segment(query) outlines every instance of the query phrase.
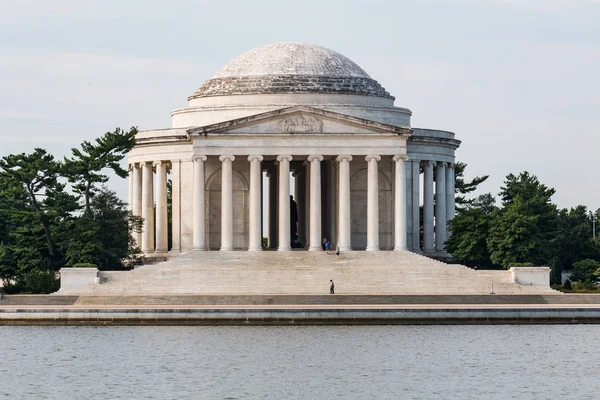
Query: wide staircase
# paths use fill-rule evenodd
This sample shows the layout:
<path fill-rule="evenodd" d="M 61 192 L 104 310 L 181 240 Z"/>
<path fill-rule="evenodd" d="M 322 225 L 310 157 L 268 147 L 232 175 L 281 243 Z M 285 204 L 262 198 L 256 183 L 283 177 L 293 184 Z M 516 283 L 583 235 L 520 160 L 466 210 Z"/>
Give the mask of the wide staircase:
<path fill-rule="evenodd" d="M 344 252 L 338 260 L 334 254 L 328 255 L 324 252 L 293 251 L 287 252 L 266 251 L 262 252 L 249 252 L 243 251 L 215 252 L 193 252 L 152 265 L 141 266 L 131 271 L 100 272 L 100 284 L 86 291 L 78 290 L 78 294 L 114 295 L 157 294 L 222 294 L 311 295 L 328 293 L 330 280 L 334 280 L 336 294 L 357 295 L 477 295 L 494 293 L 499 294 L 547 294 L 556 292 L 547 287 L 523 286 L 513 282 L 509 271 L 474 270 L 464 266 L 444 263 L 410 252 L 370 252 L 360 251 Z M 60 294 L 70 294 L 62 289 Z"/>

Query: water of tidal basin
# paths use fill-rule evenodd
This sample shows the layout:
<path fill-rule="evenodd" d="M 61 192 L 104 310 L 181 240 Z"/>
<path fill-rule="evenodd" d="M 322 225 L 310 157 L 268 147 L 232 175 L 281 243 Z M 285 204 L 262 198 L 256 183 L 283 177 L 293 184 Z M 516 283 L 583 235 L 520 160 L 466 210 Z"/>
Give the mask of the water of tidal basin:
<path fill-rule="evenodd" d="M 0 327 L 0 398 L 15 399 L 397 399 L 600 399 L 600 325 L 553 326 L 359 326 L 221 327 Z"/>

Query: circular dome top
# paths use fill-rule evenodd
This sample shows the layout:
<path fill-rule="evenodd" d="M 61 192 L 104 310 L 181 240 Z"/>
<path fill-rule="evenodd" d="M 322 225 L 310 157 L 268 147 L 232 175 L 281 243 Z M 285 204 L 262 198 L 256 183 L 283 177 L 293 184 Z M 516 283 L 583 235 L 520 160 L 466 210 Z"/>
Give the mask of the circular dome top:
<path fill-rule="evenodd" d="M 252 94 L 304 93 L 318 93 L 375 96 L 394 99 L 383 87 L 354 62 L 341 54 L 320 46 L 298 43 L 276 43 L 255 48 L 235 58 L 223 67 L 188 99 L 204 97 Z"/>
<path fill-rule="evenodd" d="M 255 76 L 288 75 L 370 78 L 368 74 L 355 63 L 346 57 L 334 51 L 317 45 L 298 43 L 275 43 L 250 50 L 235 58 L 219 70 L 213 78 Z"/>

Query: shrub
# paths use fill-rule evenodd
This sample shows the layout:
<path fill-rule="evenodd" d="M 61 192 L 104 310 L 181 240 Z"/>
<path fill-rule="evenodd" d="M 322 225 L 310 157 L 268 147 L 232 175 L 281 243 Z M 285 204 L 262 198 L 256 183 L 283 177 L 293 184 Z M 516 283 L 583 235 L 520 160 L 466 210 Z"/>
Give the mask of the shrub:
<path fill-rule="evenodd" d="M 20 276 L 16 281 L 5 288 L 5 293 L 20 293 L 43 294 L 49 294 L 57 291 L 60 287 L 60 281 L 56 276 L 55 272 L 47 269 L 37 268 L 39 269 L 34 269 Z"/>
<path fill-rule="evenodd" d="M 72 265 L 72 268 L 97 268 L 97 265 L 92 263 L 76 263 Z"/>
<path fill-rule="evenodd" d="M 509 265 L 512 267 L 533 267 L 534 265 L 533 263 L 529 262 L 516 262 Z"/>
<path fill-rule="evenodd" d="M 580 281 L 584 282 L 588 280 L 592 280 L 595 278 L 594 274 L 600 267 L 600 262 L 596 261 L 592 259 L 585 259 L 573 263 L 573 270 L 570 278 L 574 281 Z"/>
<path fill-rule="evenodd" d="M 583 282 L 579 281 L 573 285 L 573 291 L 575 292 L 584 293 L 589 292 L 593 292 L 597 291 L 597 287 L 593 284 L 591 280 L 587 280 Z"/>
<path fill-rule="evenodd" d="M 568 279 L 567 278 L 564 284 L 563 287 L 565 290 L 572 290 L 572 285 L 570 280 Z"/>

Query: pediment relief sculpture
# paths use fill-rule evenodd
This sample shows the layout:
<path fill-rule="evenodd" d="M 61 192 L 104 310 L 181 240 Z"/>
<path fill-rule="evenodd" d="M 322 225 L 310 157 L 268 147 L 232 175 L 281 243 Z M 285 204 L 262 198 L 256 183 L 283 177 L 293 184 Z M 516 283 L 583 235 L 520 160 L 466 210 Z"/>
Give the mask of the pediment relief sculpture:
<path fill-rule="evenodd" d="M 285 117 L 279 124 L 280 132 L 299 133 L 319 133 L 323 131 L 323 122 L 316 118 L 315 117 L 303 114 L 296 114 Z"/>

